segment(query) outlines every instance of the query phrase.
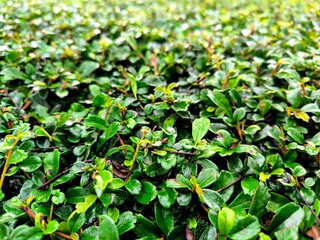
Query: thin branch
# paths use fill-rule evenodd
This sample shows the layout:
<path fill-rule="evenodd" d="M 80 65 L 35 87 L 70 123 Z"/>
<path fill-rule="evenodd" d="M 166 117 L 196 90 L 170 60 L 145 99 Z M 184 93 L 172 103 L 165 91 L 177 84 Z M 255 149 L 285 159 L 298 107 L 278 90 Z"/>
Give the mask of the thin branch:
<path fill-rule="evenodd" d="M 194 156 L 196 156 L 196 154 L 191 152 L 179 151 L 175 149 L 166 148 L 162 148 L 154 146 L 149 146 L 148 148 L 166 151 L 171 153 L 183 155 Z"/>
<path fill-rule="evenodd" d="M 40 189 L 45 187 L 49 185 L 59 178 L 63 175 L 67 173 L 67 172 L 71 170 L 71 167 L 61 172 L 46 182 L 36 188 L 36 189 Z"/>
<path fill-rule="evenodd" d="M 304 202 L 315 218 L 317 223 L 318 228 L 320 225 L 320 220 L 319 218 L 310 205 L 304 197 L 300 192 L 297 186 L 294 187 L 296 191 L 299 196 Z"/>
<path fill-rule="evenodd" d="M 220 192 L 228 188 L 233 185 L 239 181 L 243 179 L 243 176 L 238 177 L 236 180 L 235 180 L 227 185 L 217 190 L 216 191 L 216 192 Z"/>
<path fill-rule="evenodd" d="M 35 219 L 36 215 L 29 207 L 29 206 L 25 207 L 21 207 L 19 208 L 32 218 Z M 64 233 L 59 231 L 55 231 L 54 234 L 68 240 L 72 240 L 74 239 L 70 236 Z M 47 226 L 47 223 L 44 223 L 45 226 Z"/>

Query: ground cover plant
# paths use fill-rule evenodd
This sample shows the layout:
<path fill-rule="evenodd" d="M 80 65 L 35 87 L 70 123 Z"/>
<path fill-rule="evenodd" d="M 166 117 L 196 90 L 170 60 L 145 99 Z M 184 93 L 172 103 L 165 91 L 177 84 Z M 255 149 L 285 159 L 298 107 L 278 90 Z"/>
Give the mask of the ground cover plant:
<path fill-rule="evenodd" d="M 253 1 L 111 1 L 26 1 L 0 1 L 0 190 L 0 239 L 81 239 L 85 240 L 106 239 L 165 239 L 169 240 L 184 239 L 319 239 L 320 183 L 320 100 L 320 4 L 315 1 Z"/>

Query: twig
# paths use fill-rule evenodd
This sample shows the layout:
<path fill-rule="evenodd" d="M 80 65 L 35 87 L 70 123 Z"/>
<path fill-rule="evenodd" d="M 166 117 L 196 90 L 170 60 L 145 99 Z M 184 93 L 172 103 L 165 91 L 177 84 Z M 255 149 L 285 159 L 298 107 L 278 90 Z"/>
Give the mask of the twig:
<path fill-rule="evenodd" d="M 6 158 L 4 166 L 2 172 L 0 180 L 0 189 L 1 191 L 4 182 L 5 176 L 10 166 L 10 159 L 13 152 L 13 150 L 19 141 L 21 139 L 18 137 L 17 136 L 14 142 L 13 141 L 12 147 L 8 152 L 6 155 Z"/>
<path fill-rule="evenodd" d="M 241 176 L 239 177 L 235 180 L 223 187 L 217 190 L 216 191 L 216 192 L 220 192 L 228 188 L 236 183 L 241 180 L 242 180 L 243 176 Z"/>
<path fill-rule="evenodd" d="M 138 151 L 139 153 L 141 143 L 144 139 L 148 131 L 148 129 L 142 129 L 142 135 L 140 139 L 137 143 L 136 149 L 133 157 L 132 162 L 130 166 L 129 170 L 131 173 L 134 167 L 135 162 L 138 155 Z M 129 179 L 130 175 L 130 173 L 126 179 L 126 183 Z"/>
<path fill-rule="evenodd" d="M 49 185 L 53 182 L 59 178 L 63 175 L 67 173 L 67 172 L 71 170 L 71 167 L 61 172 L 46 182 L 36 188 L 36 189 L 40 189 L 45 187 Z"/>
<path fill-rule="evenodd" d="M 299 196 L 304 202 L 315 218 L 317 223 L 318 228 L 320 225 L 320 220 L 319 218 L 312 208 L 307 201 L 300 192 L 297 186 L 293 187 L 295 188 L 295 190 Z"/>
<path fill-rule="evenodd" d="M 51 179 L 41 185 L 36 188 L 36 189 L 40 189 L 45 187 L 49 185 L 53 182 L 59 178 L 63 175 L 67 173 L 67 172 L 71 170 L 72 167 L 69 168 L 61 172 L 55 176 Z M 92 162 L 92 160 L 90 159 L 88 159 L 83 162 Z"/>
<path fill-rule="evenodd" d="M 32 218 L 35 219 L 36 215 L 29 207 L 29 206 L 25 207 L 21 207 L 19 208 Z M 69 240 L 73 240 L 74 239 L 70 236 L 64 233 L 59 231 L 55 231 L 54 234 L 59 236 L 65 239 Z M 44 222 L 44 226 L 47 226 L 47 223 Z"/>
<path fill-rule="evenodd" d="M 166 148 L 162 148 L 153 146 L 149 146 L 149 148 L 153 148 L 159 150 L 163 150 L 171 153 L 183 155 L 194 156 L 197 154 L 191 152 L 179 151 L 174 149 Z"/>

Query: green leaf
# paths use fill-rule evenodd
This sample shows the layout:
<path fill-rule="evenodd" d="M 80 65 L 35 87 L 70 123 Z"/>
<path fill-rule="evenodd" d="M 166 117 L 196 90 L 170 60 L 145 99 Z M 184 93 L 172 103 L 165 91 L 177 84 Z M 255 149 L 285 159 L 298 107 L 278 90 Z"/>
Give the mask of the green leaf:
<path fill-rule="evenodd" d="M 232 110 L 229 102 L 225 95 L 218 91 L 219 90 L 216 90 L 208 92 L 208 96 L 218 107 L 222 109 L 227 116 L 232 119 Z"/>
<path fill-rule="evenodd" d="M 318 113 L 320 112 L 320 109 L 318 104 L 314 103 L 310 103 L 305 105 L 299 110 L 302 112 Z"/>
<path fill-rule="evenodd" d="M 218 137 L 217 135 L 217 140 L 225 149 L 229 149 L 232 143 L 232 138 L 229 132 L 225 130 L 221 129 L 217 131 Z"/>
<path fill-rule="evenodd" d="M 114 136 L 117 132 L 119 129 L 120 123 L 118 122 L 112 122 L 108 127 L 105 132 L 106 137 L 105 140 L 107 140 Z"/>
<path fill-rule="evenodd" d="M 298 240 L 299 238 L 299 227 L 297 226 L 293 226 L 289 228 L 285 228 L 280 230 L 276 232 L 275 231 L 275 236 L 277 240 L 289 240 L 287 239 L 294 240 Z"/>
<path fill-rule="evenodd" d="M 22 72 L 18 69 L 14 67 L 10 67 L 12 68 L 6 68 L 0 72 L 1 75 L 4 75 L 4 78 L 7 80 L 13 80 L 17 79 L 22 80 L 30 80 L 28 76 L 24 73 Z"/>
<path fill-rule="evenodd" d="M 300 89 L 292 89 L 294 90 L 289 90 L 287 93 L 287 101 L 291 104 L 293 108 L 298 108 L 300 105 L 302 101 L 302 97 L 300 95 Z"/>
<path fill-rule="evenodd" d="M 91 226 L 87 228 L 84 231 L 81 235 L 81 240 L 100 240 L 99 237 L 99 227 L 97 226 Z"/>
<path fill-rule="evenodd" d="M 239 122 L 245 117 L 246 113 L 246 109 L 243 107 L 239 108 L 238 108 L 233 112 L 233 116 L 232 118 L 234 122 Z"/>
<path fill-rule="evenodd" d="M 56 176 L 58 172 L 60 163 L 60 153 L 56 148 L 53 152 L 47 153 L 43 160 L 43 164 L 44 170 L 47 176 L 48 181 L 49 180 Z"/>
<path fill-rule="evenodd" d="M 85 118 L 83 122 L 84 126 L 89 127 L 93 127 L 99 130 L 103 130 L 103 131 L 107 130 L 107 122 L 102 118 L 98 116 L 94 115 L 89 115 L 89 116 Z"/>
<path fill-rule="evenodd" d="M 30 156 L 25 159 L 19 164 L 19 168 L 26 172 L 32 172 L 36 170 L 41 167 L 42 163 L 42 161 L 40 157 L 36 156 Z"/>
<path fill-rule="evenodd" d="M 136 217 L 137 217 L 137 221 L 134 229 L 133 229 L 136 235 L 140 238 L 147 237 L 159 237 L 162 235 L 158 228 L 153 224 L 153 222 L 146 218 L 142 215 L 141 214 L 137 214 Z"/>
<path fill-rule="evenodd" d="M 218 172 L 213 168 L 204 168 L 199 174 L 197 178 L 197 181 L 200 187 L 203 188 L 204 188 L 210 185 L 217 180 Z"/>
<path fill-rule="evenodd" d="M 48 235 L 53 233 L 57 230 L 58 230 L 59 227 L 59 223 L 55 220 L 51 220 L 47 225 L 45 229 L 43 230 L 43 234 Z"/>
<path fill-rule="evenodd" d="M 297 177 L 301 177 L 307 174 L 307 173 L 306 169 L 301 166 L 296 166 L 293 171 L 293 174 Z"/>
<path fill-rule="evenodd" d="M 71 219 L 70 220 L 68 223 L 69 223 L 69 226 L 71 230 L 71 232 L 75 232 L 79 231 L 79 229 L 83 226 L 86 221 L 86 218 L 85 213 L 80 213 L 82 214 L 77 214 Z"/>
<path fill-rule="evenodd" d="M 291 202 L 287 204 L 278 209 L 272 220 L 268 229 L 268 231 L 272 237 L 275 232 L 276 232 L 282 229 L 286 229 L 291 228 L 295 226 L 299 226 L 302 220 L 304 215 L 304 211 L 299 206 L 294 203 Z"/>
<path fill-rule="evenodd" d="M 259 181 L 250 176 L 246 178 L 241 181 L 241 186 L 243 190 L 244 193 L 249 195 L 252 196 L 255 194 L 256 190 L 257 189 L 259 185 Z"/>
<path fill-rule="evenodd" d="M 86 61 L 82 62 L 78 69 L 78 71 L 83 79 L 84 78 L 86 77 L 98 68 L 99 68 L 99 63 L 91 61 Z"/>
<path fill-rule="evenodd" d="M 136 79 L 133 75 L 129 74 L 128 74 L 130 82 L 131 89 L 133 94 L 136 99 L 137 99 L 137 83 Z"/>
<path fill-rule="evenodd" d="M 43 234 L 40 229 L 34 226 L 32 227 L 25 225 L 20 225 L 15 228 L 8 237 L 8 239 L 20 240 L 26 240 L 30 239 L 35 240 L 40 240 L 43 238 Z"/>
<path fill-rule="evenodd" d="M 248 213 L 255 216 L 261 221 L 262 221 L 262 216 L 264 213 L 266 209 L 266 207 L 271 195 L 270 195 L 266 186 L 261 182 L 260 182 L 258 187 L 255 192 L 254 197 L 253 195 L 252 201 L 250 205 L 249 211 Z"/>
<path fill-rule="evenodd" d="M 260 231 L 260 226 L 258 220 L 255 216 L 251 216 L 249 215 L 236 221 L 235 225 L 234 226 L 229 235 L 229 238 L 232 239 L 238 240 L 239 239 L 243 240 L 252 239 L 256 237 Z"/>
<path fill-rule="evenodd" d="M 208 189 L 203 189 L 202 196 L 199 196 L 202 200 L 208 207 L 213 209 L 217 211 L 221 209 L 225 204 L 224 200 L 221 196 L 220 194 L 215 191 Z"/>
<path fill-rule="evenodd" d="M 232 209 L 225 207 L 221 209 L 218 214 L 218 229 L 220 233 L 227 236 L 233 227 L 235 222 L 236 216 L 235 212 Z"/>
<path fill-rule="evenodd" d="M 82 187 L 78 186 L 79 187 L 70 188 L 65 194 L 66 200 L 67 198 L 67 203 L 76 204 L 85 200 L 85 197 L 89 195 L 89 191 L 86 189 Z"/>
<path fill-rule="evenodd" d="M 156 202 L 155 205 L 155 214 L 156 222 L 159 227 L 164 233 L 166 236 L 174 227 L 174 216 L 171 209 L 167 209 L 161 206 L 160 203 Z"/>
<path fill-rule="evenodd" d="M 177 183 L 181 186 L 179 187 L 185 188 L 189 188 L 187 189 L 192 190 L 192 185 L 188 179 L 186 178 L 181 174 L 177 174 L 176 180 L 176 184 Z M 167 180 L 167 184 L 169 183 Z"/>
<path fill-rule="evenodd" d="M 300 144 L 304 144 L 304 136 L 300 131 L 295 128 L 290 127 L 289 129 L 288 127 L 287 133 L 293 140 Z"/>
<path fill-rule="evenodd" d="M 128 35 L 124 36 L 124 38 L 126 41 L 134 51 L 138 51 L 138 45 L 134 37 L 130 36 L 131 35 Z"/>
<path fill-rule="evenodd" d="M 28 155 L 25 151 L 21 150 L 14 150 L 11 155 L 10 158 L 9 162 L 10 164 L 14 164 L 24 161 L 28 156 Z"/>
<path fill-rule="evenodd" d="M 141 185 L 141 191 L 137 197 L 136 196 L 137 201 L 141 203 L 141 204 L 148 205 L 151 201 L 155 199 L 157 195 L 156 187 L 152 184 L 148 182 L 142 182 Z"/>
<path fill-rule="evenodd" d="M 139 194 L 141 192 L 142 186 L 142 185 L 138 180 L 134 179 L 130 181 L 125 184 L 126 189 L 128 190 L 130 194 L 135 195 Z"/>
<path fill-rule="evenodd" d="M 157 197 L 158 196 L 159 201 L 162 206 L 166 208 L 170 208 L 174 203 L 176 199 L 178 194 L 176 190 L 172 188 L 169 188 L 165 185 L 167 184 L 161 184 L 161 189 L 162 190 L 158 191 Z"/>
<path fill-rule="evenodd" d="M 301 80 L 301 78 L 297 71 L 290 69 L 285 69 L 280 71 L 275 75 L 279 78 L 292 79 L 293 79 L 297 82 L 300 82 Z"/>
<path fill-rule="evenodd" d="M 107 215 L 103 215 L 99 216 L 99 223 L 100 221 L 99 228 L 100 230 L 99 235 L 99 239 L 112 240 L 119 240 L 119 233 L 116 225 L 112 219 Z"/>
<path fill-rule="evenodd" d="M 193 121 L 192 128 L 192 136 L 195 144 L 196 144 L 205 136 L 209 129 L 210 124 L 210 120 L 208 118 L 202 117 L 203 118 L 196 119 Z"/>
<path fill-rule="evenodd" d="M 119 219 L 117 223 L 117 227 L 118 229 L 119 235 L 121 235 L 126 232 L 127 232 L 135 227 L 135 223 L 137 222 L 137 217 L 133 215 L 133 213 L 129 211 L 127 211 L 120 214 Z"/>
<path fill-rule="evenodd" d="M 271 107 L 272 103 L 270 100 L 264 99 L 260 101 L 259 104 L 259 108 L 261 116 L 264 117 L 269 111 Z"/>

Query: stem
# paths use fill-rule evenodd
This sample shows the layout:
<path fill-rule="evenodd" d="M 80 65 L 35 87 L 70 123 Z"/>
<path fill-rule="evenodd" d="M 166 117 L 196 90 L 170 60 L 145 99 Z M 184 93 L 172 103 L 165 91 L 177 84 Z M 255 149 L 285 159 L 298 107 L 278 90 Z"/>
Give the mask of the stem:
<path fill-rule="evenodd" d="M 242 133 L 241 124 L 240 122 L 237 122 L 236 129 L 240 138 L 240 141 L 243 142 L 244 141 Z"/>
<path fill-rule="evenodd" d="M 36 188 L 36 189 L 40 189 L 45 187 L 49 185 L 57 179 L 59 178 L 66 173 L 71 170 L 71 167 L 61 172 L 46 182 Z"/>
<path fill-rule="evenodd" d="M 191 156 L 195 156 L 196 154 L 191 152 L 179 151 L 175 149 L 166 148 L 162 148 L 153 146 L 148 147 L 151 148 L 152 148 L 160 150 L 164 150 L 164 151 L 176 154 L 187 155 Z"/>
<path fill-rule="evenodd" d="M 294 187 L 296 191 L 299 196 L 304 202 L 315 218 L 317 223 L 318 228 L 320 225 L 320 220 L 319 218 L 312 208 L 300 192 L 297 186 Z"/>
<path fill-rule="evenodd" d="M 10 163 L 10 158 L 12 154 L 14 148 L 17 144 L 19 142 L 20 138 L 16 137 L 11 149 L 8 152 L 6 156 L 6 159 L 4 167 L 2 173 L 0 181 L 0 190 L 1 190 L 3 185 L 5 176 L 9 168 L 10 164 L 9 161 Z"/>
<path fill-rule="evenodd" d="M 130 168 L 129 169 L 131 173 L 134 167 L 135 162 L 140 148 L 141 142 L 142 141 L 143 141 L 148 131 L 149 130 L 142 130 L 142 135 L 140 139 L 137 144 L 136 148 L 132 161 Z M 130 176 L 131 175 L 129 175 L 126 180 L 126 182 L 127 182 Z"/>
<path fill-rule="evenodd" d="M 228 188 L 236 183 L 241 180 L 242 180 L 243 176 L 238 177 L 237 179 L 223 187 L 217 190 L 216 191 L 216 192 L 220 192 Z"/>
<path fill-rule="evenodd" d="M 29 207 L 29 206 L 25 207 L 20 207 L 20 209 L 24 211 L 24 212 L 32 218 L 35 219 L 36 214 L 33 212 L 32 211 Z M 68 240 L 72 240 L 74 239 L 70 236 L 64 233 L 59 231 L 55 231 L 54 234 Z M 44 223 L 45 227 L 47 224 L 48 223 Z"/>

